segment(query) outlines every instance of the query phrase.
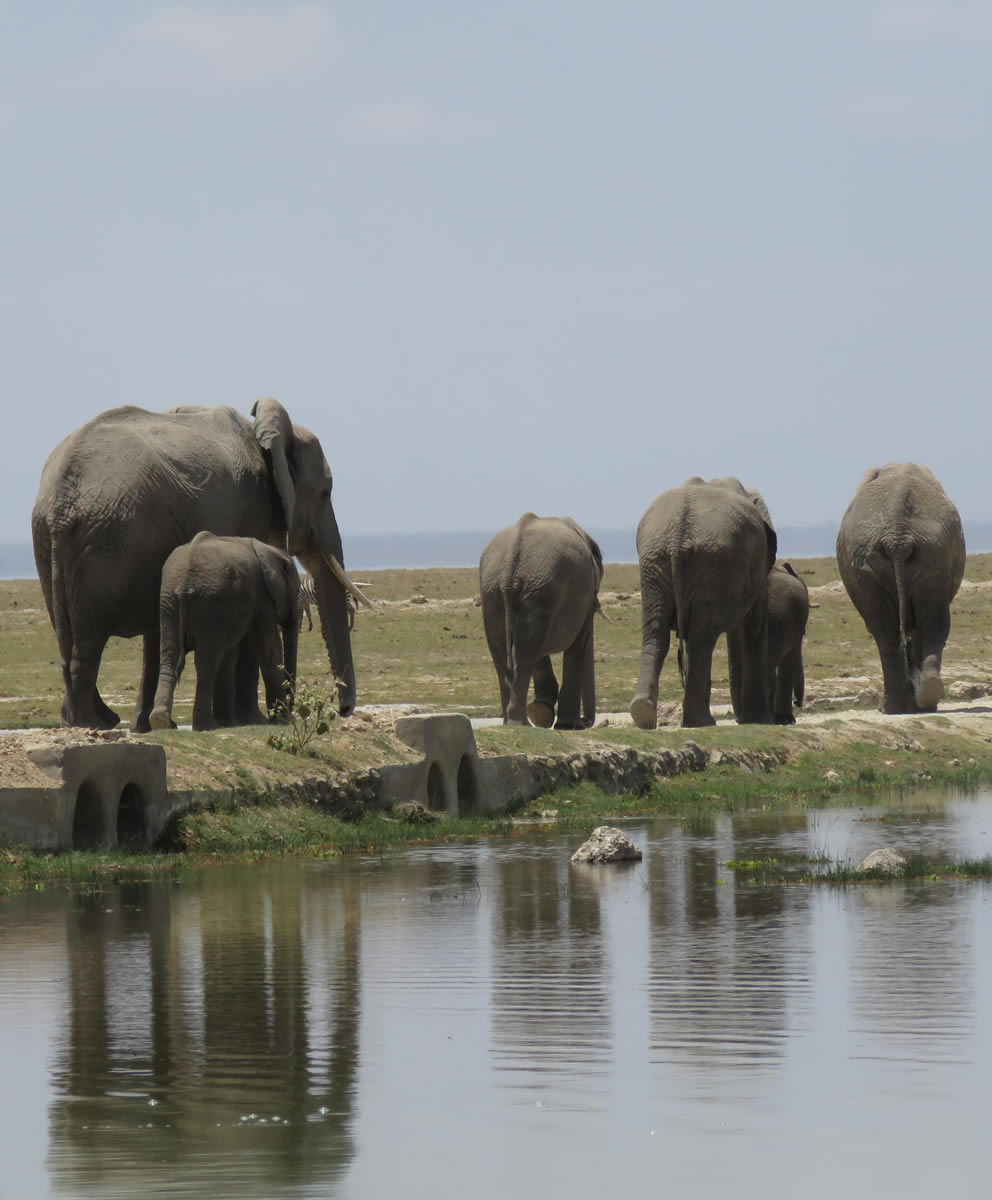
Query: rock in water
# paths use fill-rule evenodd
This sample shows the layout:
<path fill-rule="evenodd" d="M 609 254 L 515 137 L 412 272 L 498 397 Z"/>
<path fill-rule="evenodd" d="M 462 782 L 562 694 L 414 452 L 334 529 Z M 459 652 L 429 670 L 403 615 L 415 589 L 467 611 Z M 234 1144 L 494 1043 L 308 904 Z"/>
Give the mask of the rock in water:
<path fill-rule="evenodd" d="M 859 865 L 856 869 L 860 872 L 875 870 L 897 875 L 902 873 L 906 865 L 906 859 L 891 847 L 886 847 L 871 852 Z"/>
<path fill-rule="evenodd" d="M 573 853 L 570 861 L 574 863 L 605 863 L 634 860 L 641 860 L 642 854 L 639 848 L 617 827 L 601 826 L 594 829 L 589 839 Z"/>

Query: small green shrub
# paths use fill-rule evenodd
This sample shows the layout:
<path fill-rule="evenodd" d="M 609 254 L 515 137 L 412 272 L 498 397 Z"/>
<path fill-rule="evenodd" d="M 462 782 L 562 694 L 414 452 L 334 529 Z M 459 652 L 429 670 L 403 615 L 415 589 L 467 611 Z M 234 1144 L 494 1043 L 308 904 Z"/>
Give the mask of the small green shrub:
<path fill-rule="evenodd" d="M 292 707 L 283 706 L 281 714 L 286 720 L 285 727 L 267 737 L 267 744 L 277 750 L 299 756 L 315 757 L 315 753 L 310 744 L 314 738 L 328 733 L 331 723 L 338 717 L 338 707 L 335 699 L 317 686 L 304 681 L 297 681 Z M 290 690 L 288 681 L 285 689 Z"/>

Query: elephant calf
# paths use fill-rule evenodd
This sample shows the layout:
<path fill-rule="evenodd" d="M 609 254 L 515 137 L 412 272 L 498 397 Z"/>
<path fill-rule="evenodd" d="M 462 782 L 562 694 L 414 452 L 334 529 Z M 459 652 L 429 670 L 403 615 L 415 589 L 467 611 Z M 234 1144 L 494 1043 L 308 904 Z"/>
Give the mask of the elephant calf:
<path fill-rule="evenodd" d="M 480 562 L 480 590 L 485 633 L 499 682 L 502 714 L 506 724 L 528 724 L 528 717 L 537 726 L 581 730 L 594 724 L 596 707 L 593 620 L 598 607 L 598 589 L 604 573 L 600 546 L 570 518 L 541 517 L 526 512 L 515 525 L 501 530 L 484 549 Z M 563 652 L 562 679 L 560 691 L 549 655 Z M 535 698 L 528 707 L 527 695 L 533 677 Z"/>
<path fill-rule="evenodd" d="M 768 688 L 773 721 L 777 724 L 795 724 L 793 705 L 802 706 L 804 695 L 804 674 L 802 647 L 810 610 L 807 585 L 788 563 L 776 563 L 768 575 L 768 659 L 769 677 Z"/>
<path fill-rule="evenodd" d="M 929 468 L 911 463 L 892 463 L 868 470 L 843 518 L 837 538 L 838 567 L 847 592 L 877 645 L 881 661 L 884 692 L 881 711 L 892 714 L 934 711 L 945 690 L 940 674 L 942 654 L 950 629 L 950 606 L 963 578 L 966 554 L 964 534 L 958 512 Z"/>
<path fill-rule="evenodd" d="M 152 728 L 170 728 L 174 692 L 188 652 L 194 651 L 197 677 L 192 723 L 194 731 L 264 721 L 258 707 L 258 672 L 261 667 L 270 715 L 291 704 L 296 677 L 299 624 L 299 575 L 293 560 L 284 552 L 252 538 L 218 536 L 201 531 L 188 543 L 175 549 L 164 562 L 160 597 L 160 674 L 150 721 Z"/>

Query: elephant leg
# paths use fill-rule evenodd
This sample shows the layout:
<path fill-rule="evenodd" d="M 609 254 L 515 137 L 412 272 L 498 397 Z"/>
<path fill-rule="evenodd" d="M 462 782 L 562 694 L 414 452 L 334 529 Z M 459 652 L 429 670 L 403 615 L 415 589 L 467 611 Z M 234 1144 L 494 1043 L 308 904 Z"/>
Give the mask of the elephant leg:
<path fill-rule="evenodd" d="M 197 645 L 194 654 L 196 674 L 196 683 L 192 719 L 192 727 L 194 731 L 210 730 L 217 727 L 214 711 L 215 686 L 225 650 L 211 645 Z"/>
<path fill-rule="evenodd" d="M 793 698 L 795 694 L 802 695 L 802 665 L 800 648 L 796 648 L 790 651 L 784 656 L 775 673 L 775 684 L 772 701 L 772 713 L 774 724 L 795 724 L 795 717 L 793 711 Z"/>
<path fill-rule="evenodd" d="M 739 664 L 739 707 L 735 715 L 738 723 L 770 724 L 771 716 L 768 689 L 768 651 L 767 616 L 763 606 L 756 605 L 736 628 L 728 632 L 728 656 Z"/>
<path fill-rule="evenodd" d="M 556 709 L 559 699 L 559 685 L 553 669 L 552 661 L 549 655 L 544 655 L 536 662 L 533 674 L 534 698 L 527 707 L 527 715 L 533 725 L 543 728 L 549 728 L 554 724 Z"/>
<path fill-rule="evenodd" d="M 65 690 L 61 710 L 62 725 L 99 729 L 113 729 L 120 721 L 120 717 L 104 703 L 97 688 L 97 678 L 101 657 L 108 640 L 106 636 L 79 636 L 74 639 L 69 663 L 63 667 Z"/>
<path fill-rule="evenodd" d="M 236 703 L 237 691 L 237 669 L 239 646 L 235 645 L 223 653 L 216 676 L 213 695 L 213 711 L 215 721 L 218 727 L 233 727 L 241 723 L 238 719 Z"/>
<path fill-rule="evenodd" d="M 590 618 L 579 637 L 563 654 L 562 686 L 559 702 L 556 729 L 582 729 L 588 727 L 582 716 L 591 717 L 589 724 L 594 723 L 595 713 L 594 665 L 592 659 L 593 639 Z M 586 673 L 592 676 L 593 683 L 591 705 L 584 685 Z"/>
<path fill-rule="evenodd" d="M 915 689 L 915 700 L 920 711 L 935 711 L 938 703 L 944 696 L 945 691 L 941 676 L 942 653 L 950 632 L 950 608 L 944 601 L 930 602 L 914 593 L 913 606 L 918 631 L 912 639 L 915 653 L 915 661 L 919 663 L 919 674 Z"/>
<path fill-rule="evenodd" d="M 658 684 L 661 671 L 670 646 L 672 625 L 674 616 L 674 602 L 669 592 L 655 594 L 656 588 L 647 589 L 642 582 L 642 644 L 639 675 L 634 696 L 630 705 L 630 712 L 636 726 L 643 729 L 653 729 L 657 727 Z"/>
<path fill-rule="evenodd" d="M 716 724 L 710 709 L 712 658 L 718 636 L 708 632 L 692 635 L 684 648 L 685 676 L 685 687 L 683 703 L 683 727 L 701 727 Z"/>
<path fill-rule="evenodd" d="M 240 641 L 236 658 L 236 673 L 234 692 L 235 723 L 241 725 L 265 724 L 267 720 L 260 710 L 258 701 L 259 658 L 254 642 L 254 636 L 248 635 Z"/>
<path fill-rule="evenodd" d="M 133 721 L 133 731 L 140 733 L 148 732 L 151 728 L 150 715 L 154 706 L 160 671 L 160 633 L 157 631 L 143 636 L 142 671 Z"/>
<path fill-rule="evenodd" d="M 273 626 L 257 637 L 258 659 L 262 677 L 265 685 L 266 705 L 270 720 L 275 720 L 286 707 L 286 673 L 283 667 L 282 646 L 277 626 Z"/>
<path fill-rule="evenodd" d="M 594 637 L 591 617 L 590 622 L 589 635 L 584 653 L 582 672 L 582 708 L 583 718 L 582 723 L 585 728 L 590 728 L 595 725 L 596 715 L 596 695 Z"/>
<path fill-rule="evenodd" d="M 894 624 L 892 632 L 873 632 L 880 659 L 883 678 L 883 698 L 880 710 L 887 714 L 911 714 L 918 711 L 913 687 L 909 678 L 904 645 L 898 635 L 898 626 Z"/>
<path fill-rule="evenodd" d="M 173 715 L 174 692 L 182 674 L 185 656 L 175 664 L 167 663 L 160 669 L 160 675 L 152 709 L 149 715 L 150 728 L 154 730 L 177 728 Z"/>
<path fill-rule="evenodd" d="M 95 705 L 96 711 L 100 719 L 107 722 L 106 728 L 113 728 L 119 723 L 120 719 L 118 715 L 104 702 L 97 687 L 95 694 Z"/>

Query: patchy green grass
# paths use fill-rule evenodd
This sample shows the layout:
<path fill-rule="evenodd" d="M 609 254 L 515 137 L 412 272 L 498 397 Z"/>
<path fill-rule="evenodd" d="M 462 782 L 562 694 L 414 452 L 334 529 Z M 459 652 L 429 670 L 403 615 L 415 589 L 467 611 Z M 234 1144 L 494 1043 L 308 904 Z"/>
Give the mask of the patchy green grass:
<path fill-rule="evenodd" d="M 168 877 L 180 878 L 189 867 L 188 858 L 179 854 L 126 854 L 121 851 L 72 853 L 59 855 L 34 854 L 21 847 L 11 846 L 0 849 L 0 895 L 28 890 L 43 891 L 50 888 L 87 892 L 101 892 L 112 882 L 146 880 Z"/>
<path fill-rule="evenodd" d="M 917 854 L 908 857 L 902 870 L 892 871 L 876 868 L 859 871 L 855 863 L 818 860 L 811 871 L 809 859 L 780 860 L 775 858 L 760 860 L 741 860 L 726 862 L 726 867 L 734 872 L 739 881 L 758 885 L 795 883 L 836 885 L 919 881 L 934 882 L 951 878 L 992 878 L 992 857 L 954 861 L 936 860 Z"/>

